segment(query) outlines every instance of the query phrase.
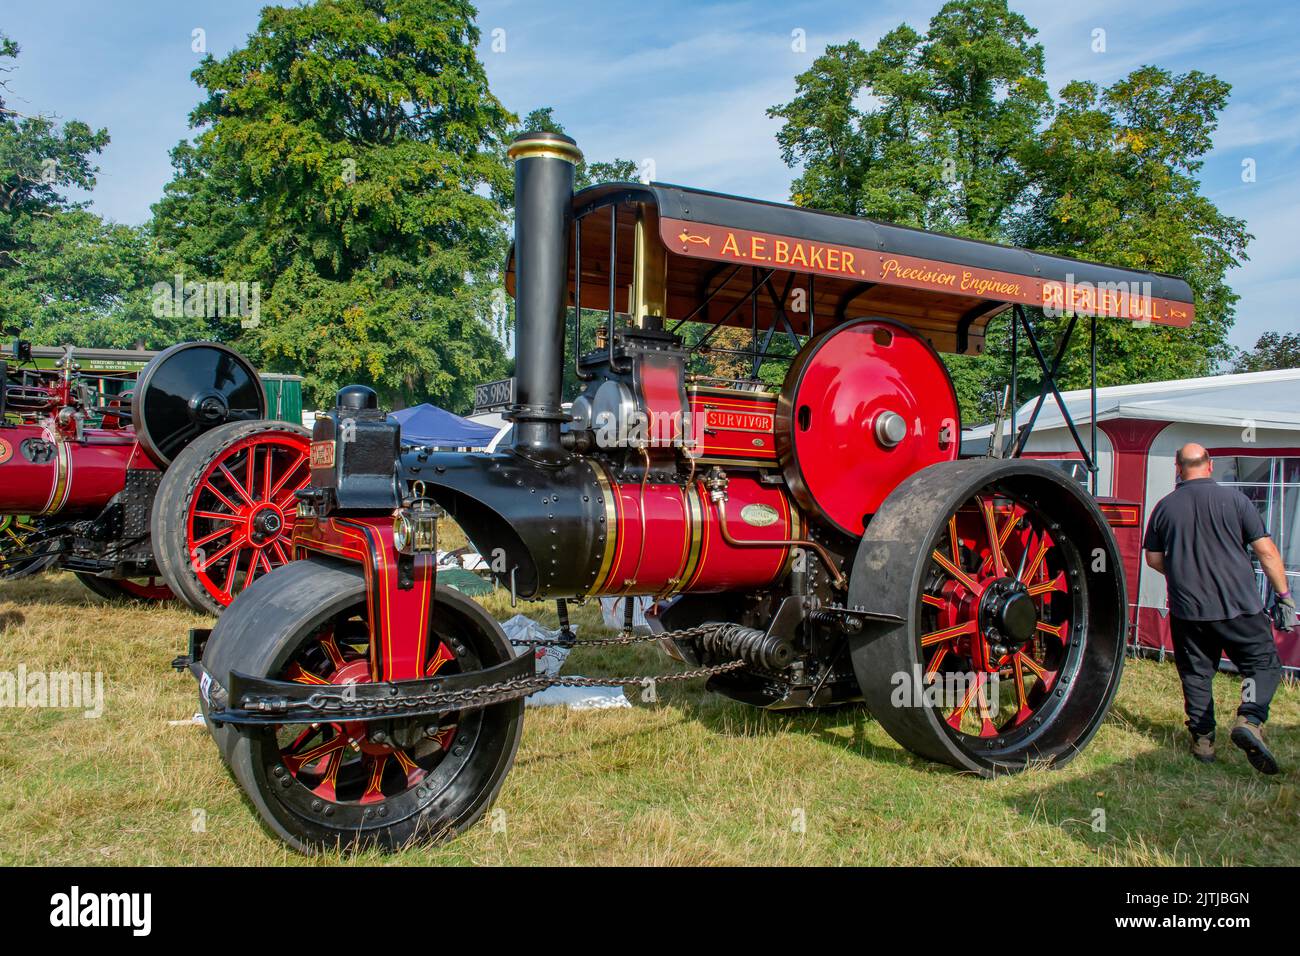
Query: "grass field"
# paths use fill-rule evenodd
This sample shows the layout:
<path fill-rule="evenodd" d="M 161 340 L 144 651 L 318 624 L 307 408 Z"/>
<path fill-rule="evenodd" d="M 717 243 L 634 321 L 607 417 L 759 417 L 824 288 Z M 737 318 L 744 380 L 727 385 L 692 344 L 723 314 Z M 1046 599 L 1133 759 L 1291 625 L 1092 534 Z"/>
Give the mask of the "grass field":
<path fill-rule="evenodd" d="M 530 707 L 518 759 L 497 803 L 496 827 L 482 824 L 451 845 L 355 858 L 354 862 L 408 864 L 1084 864 L 1294 864 L 1300 860 L 1300 690 L 1286 683 L 1275 700 L 1270 736 L 1286 770 L 1272 779 L 1257 776 L 1221 732 L 1220 763 L 1202 767 L 1185 754 L 1178 682 L 1172 665 L 1130 660 L 1116 707 L 1090 747 L 1067 767 L 985 782 L 921 760 L 903 751 L 859 707 L 819 714 L 770 714 L 707 695 L 699 684 L 660 692 L 660 703 L 592 713 Z M 210 626 L 210 620 L 174 605 L 148 608 L 107 605 L 64 574 L 0 585 L 0 670 L 103 672 L 106 704 L 98 720 L 70 710 L 0 708 L 0 864 L 308 864 L 262 832 L 201 726 L 187 723 L 197 706 L 193 681 L 168 669 L 190 626 Z M 599 675 L 663 670 L 667 662 L 652 648 L 574 651 L 565 672 Z M 1224 675 L 1216 682 L 1220 726 L 1231 722 L 1238 682 Z M 576 615 L 586 638 L 602 633 L 594 605 Z M 499 617 L 514 613 L 501 598 L 486 602 Z M 554 623 L 549 605 L 520 609 Z"/>

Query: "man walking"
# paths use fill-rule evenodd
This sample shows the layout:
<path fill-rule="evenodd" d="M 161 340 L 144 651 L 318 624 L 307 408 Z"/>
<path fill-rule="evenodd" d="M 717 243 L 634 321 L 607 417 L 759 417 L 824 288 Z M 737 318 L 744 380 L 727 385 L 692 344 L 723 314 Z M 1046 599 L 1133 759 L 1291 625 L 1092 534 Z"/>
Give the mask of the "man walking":
<path fill-rule="evenodd" d="M 1282 672 L 1269 620 L 1285 631 L 1296 626 L 1296 605 L 1289 592 L 1283 562 L 1254 505 L 1240 492 L 1220 485 L 1212 478 L 1213 464 L 1205 447 L 1190 442 L 1177 452 L 1178 487 L 1156 505 L 1149 520 L 1143 544 L 1147 565 L 1166 577 L 1175 662 L 1182 684 L 1193 756 L 1206 763 L 1215 760 L 1215 721 L 1211 686 L 1223 652 L 1243 676 L 1242 702 L 1230 738 L 1258 772 L 1275 775 L 1279 765 L 1264 740 L 1263 726 Z M 1269 614 L 1265 614 L 1246 547 L 1253 549 L 1275 593 Z"/>

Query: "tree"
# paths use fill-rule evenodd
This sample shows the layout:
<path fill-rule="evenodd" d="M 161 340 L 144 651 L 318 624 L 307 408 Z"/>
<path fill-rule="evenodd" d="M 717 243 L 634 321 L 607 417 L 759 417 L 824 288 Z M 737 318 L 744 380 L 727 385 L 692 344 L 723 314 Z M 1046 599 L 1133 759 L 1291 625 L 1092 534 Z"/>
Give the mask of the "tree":
<path fill-rule="evenodd" d="M 1038 192 L 1014 239 L 1037 249 L 1131 268 L 1178 275 L 1191 285 L 1198 314 L 1189 329 L 1136 325 L 1110 320 L 1097 321 L 1100 385 L 1206 376 L 1232 355 L 1227 341 L 1237 297 L 1226 283 L 1225 272 L 1242 261 L 1250 237 L 1242 220 L 1222 214 L 1200 191 L 1197 175 L 1230 90 L 1228 83 L 1195 70 L 1179 76 L 1147 65 L 1102 91 L 1092 84 L 1074 82 L 1061 89 L 1061 103 L 1049 128 L 1025 148 L 1026 163 L 1034 174 Z M 1078 384 L 1087 377 L 1087 355 L 1077 349 L 1065 367 L 1067 380 Z M 1050 325 L 1057 332 L 1062 323 L 1055 319 Z"/>
<path fill-rule="evenodd" d="M 769 109 L 767 115 L 785 120 L 777 137 L 785 162 L 804 167 L 791 189 L 796 204 L 984 238 L 1001 237 L 1030 186 L 1016 151 L 1047 115 L 1051 101 L 1043 77 L 1043 50 L 1032 40 L 1037 32 L 1002 0 L 959 0 L 947 3 L 931 21 L 924 36 L 905 24 L 886 34 L 875 48 L 867 52 L 855 41 L 828 48 L 798 80 L 795 99 Z"/>
<path fill-rule="evenodd" d="M 66 196 L 68 188 L 94 189 L 97 171 L 93 158 L 109 143 L 108 133 L 74 120 L 60 124 L 46 115 L 25 116 L 10 108 L 3 98 L 8 86 L 0 81 L 0 325 L 18 327 L 24 336 L 45 344 L 117 347 L 166 345 L 181 330 L 174 321 L 153 316 L 146 290 L 164 268 L 153 245 L 143 230 L 106 222 Z M 17 44 L 0 34 L 0 62 L 15 61 L 20 51 Z M 13 66 L 0 66 L 0 73 L 12 72 Z"/>
<path fill-rule="evenodd" d="M 1253 348 L 1248 351 L 1238 350 L 1232 369 L 1235 372 L 1248 372 L 1291 369 L 1300 369 L 1300 333 L 1280 333 L 1271 331 L 1265 333 L 1258 338 Z"/>
<path fill-rule="evenodd" d="M 508 180 L 499 156 L 512 117 L 491 93 L 475 49 L 478 39 L 473 7 L 462 0 L 323 0 L 303 8 L 266 7 L 246 46 L 219 60 L 207 56 L 192 76 L 207 95 L 190 116 L 198 137 L 173 151 L 174 177 L 154 210 L 153 231 L 195 277 L 260 283 L 261 307 L 258 327 L 226 333 L 265 367 L 304 372 L 313 400 L 326 405 L 337 387 L 356 380 L 374 386 L 388 403 L 434 402 L 462 409 L 470 405 L 474 383 L 499 376 L 505 369 L 504 350 L 493 332 L 492 305 L 507 242 L 500 201 Z"/>
<path fill-rule="evenodd" d="M 854 41 L 830 48 L 798 79 L 795 98 L 768 111 L 785 121 L 777 137 L 786 164 L 803 167 L 791 190 L 795 203 L 1183 277 L 1193 287 L 1198 319 L 1189 330 L 1137 326 L 1114 320 L 1098 320 L 1099 382 L 1106 384 L 1206 375 L 1226 356 L 1235 298 L 1224 279 L 1227 270 L 1242 260 L 1249 237 L 1242 221 L 1223 215 L 1200 191 L 1196 176 L 1229 92 L 1228 84 L 1196 71 L 1179 76 L 1144 66 L 1105 90 L 1083 83 L 1066 84 L 1056 105 L 1045 85 L 1043 53 L 1031 25 L 1000 0 L 952 0 L 935 15 L 924 35 L 902 24 L 868 52 Z M 989 323 L 985 355 L 947 357 L 967 422 L 991 418 L 1009 373 L 1007 316 Z M 1075 347 L 1062 368 L 1061 382 L 1068 388 L 1087 383 L 1087 350 Z M 1066 323 L 1031 312 L 1046 349 L 1055 348 Z M 1021 395 L 1034 381 L 1032 360 L 1022 363 Z"/>

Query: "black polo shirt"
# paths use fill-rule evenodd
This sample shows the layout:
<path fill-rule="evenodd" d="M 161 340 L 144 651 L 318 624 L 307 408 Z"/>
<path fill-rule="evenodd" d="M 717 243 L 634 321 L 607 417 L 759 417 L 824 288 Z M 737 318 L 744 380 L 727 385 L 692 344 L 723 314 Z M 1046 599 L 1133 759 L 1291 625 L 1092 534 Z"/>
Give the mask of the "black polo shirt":
<path fill-rule="evenodd" d="M 1262 611 L 1262 605 L 1252 564 L 1245 546 L 1268 534 L 1256 507 L 1241 492 L 1220 485 L 1211 477 L 1186 480 L 1157 504 L 1150 517 L 1143 544 L 1144 550 L 1163 553 L 1168 593 L 1168 607 L 1172 616 L 1191 621 L 1225 620 Z"/>

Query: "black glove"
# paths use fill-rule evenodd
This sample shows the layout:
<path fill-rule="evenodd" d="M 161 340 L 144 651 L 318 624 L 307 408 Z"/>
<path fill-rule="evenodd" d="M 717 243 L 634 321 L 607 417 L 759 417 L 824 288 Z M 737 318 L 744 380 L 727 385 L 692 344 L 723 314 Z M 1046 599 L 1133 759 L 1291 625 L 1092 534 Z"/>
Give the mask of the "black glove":
<path fill-rule="evenodd" d="M 1288 631 L 1295 629 L 1297 625 L 1297 608 L 1294 598 L 1288 593 L 1284 595 L 1275 595 L 1269 610 L 1274 626 L 1279 630 Z"/>

